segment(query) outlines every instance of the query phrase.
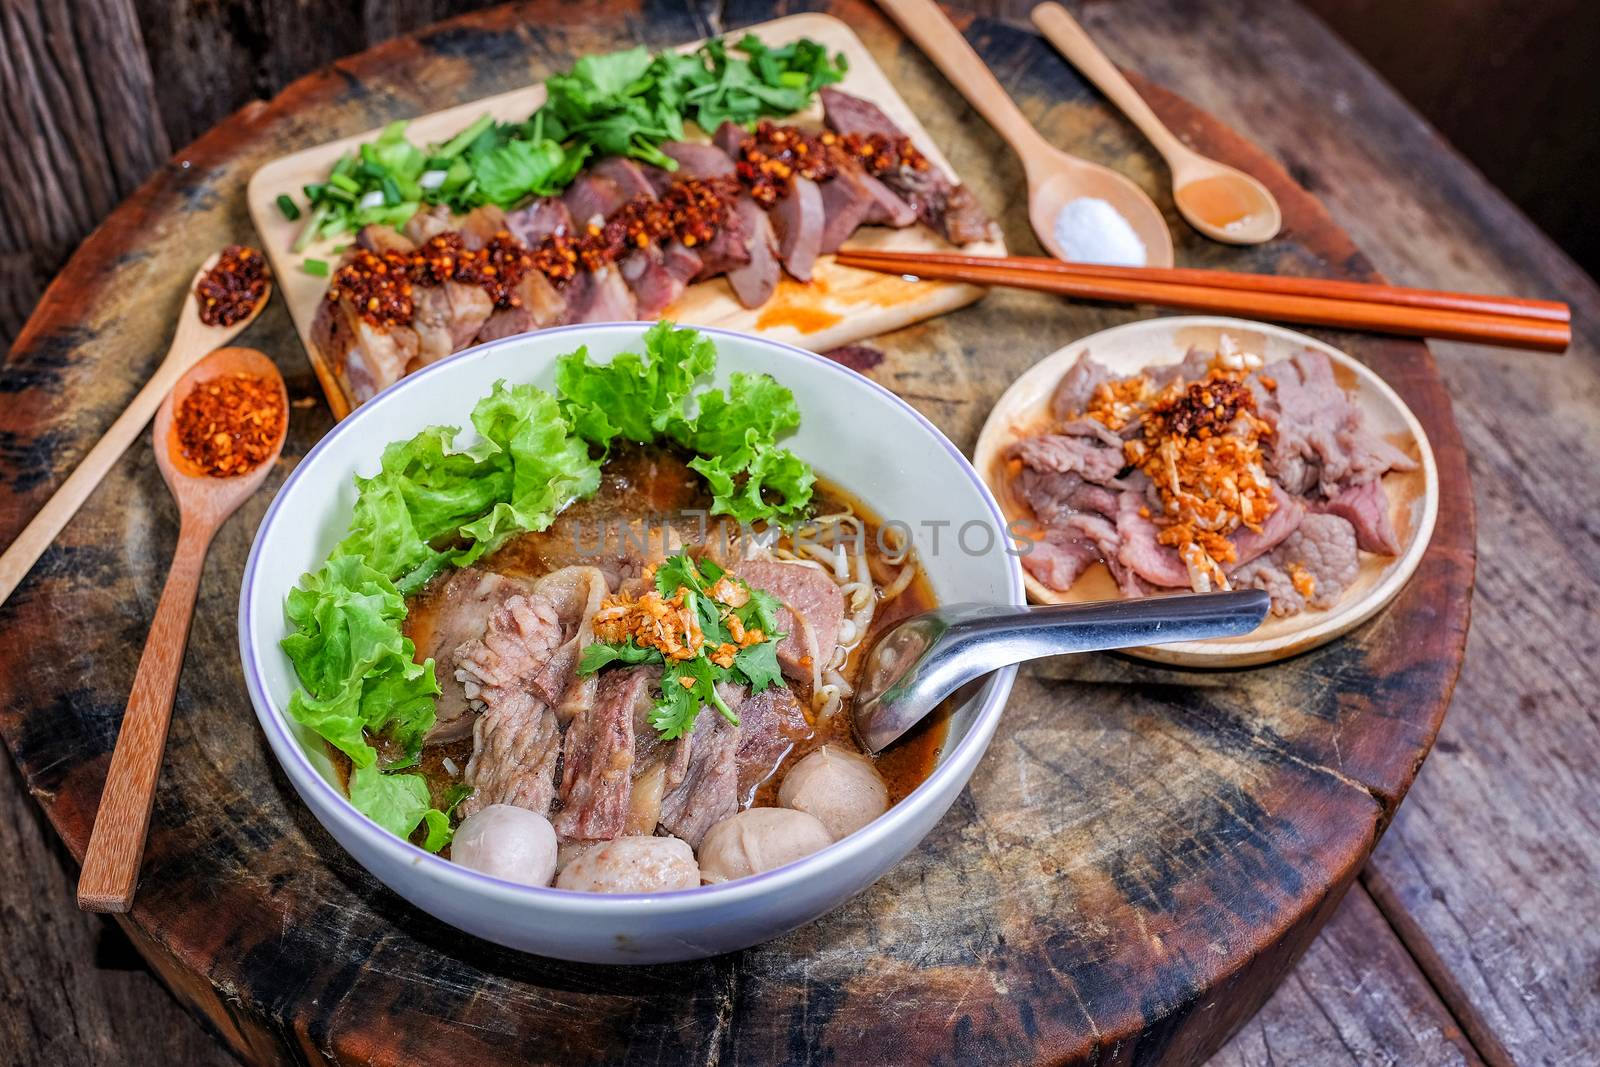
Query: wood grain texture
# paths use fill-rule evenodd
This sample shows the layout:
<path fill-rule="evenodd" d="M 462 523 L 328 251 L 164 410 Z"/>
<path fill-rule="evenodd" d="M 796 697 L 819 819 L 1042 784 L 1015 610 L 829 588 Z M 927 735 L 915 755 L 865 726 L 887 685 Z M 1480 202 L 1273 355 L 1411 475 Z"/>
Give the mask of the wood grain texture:
<path fill-rule="evenodd" d="M 1423 418 L 1450 471 L 1447 522 L 1417 582 L 1389 614 L 1351 639 L 1272 671 L 1189 675 L 1102 657 L 1046 665 L 1025 675 L 994 747 L 963 799 L 922 848 L 870 892 L 817 924 L 759 950 L 698 964 L 625 972 L 544 963 L 475 944 L 407 908 L 336 851 L 271 765 L 244 701 L 232 641 L 237 572 L 214 566 L 202 585 L 193 656 L 181 689 L 142 895 L 128 927 L 165 979 L 217 1023 L 232 1045 L 262 1058 L 418 1059 L 441 1048 L 459 1057 L 793 1060 L 1090 1058 L 1190 1062 L 1245 1019 L 1333 910 L 1378 831 L 1388 823 L 1439 723 L 1464 631 L 1473 519 L 1447 402 L 1425 349 L 1413 343 L 1335 338 L 1384 373 Z M 656 45 L 700 35 L 707 20 L 663 17 L 600 28 L 560 8 L 450 25 L 305 82 L 198 143 L 114 219 L 68 277 L 85 285 L 87 315 L 49 294 L 1 380 L 24 402 L 3 411 L 1 535 L 15 529 L 150 361 L 127 355 L 157 333 L 177 301 L 154 267 L 183 248 L 244 232 L 238 190 L 268 151 L 366 127 L 400 109 L 418 81 L 484 93 L 570 53 L 637 33 Z M 14 670 L 0 678 L 0 729 L 68 847 L 79 852 L 137 647 L 175 530 L 151 464 L 127 459 L 5 610 L 0 623 L 30 655 L 26 696 Z M 997 292 L 976 308 L 893 335 L 850 357 L 969 446 L 988 406 L 1019 368 L 1069 338 L 1137 315 Z M 1025 31 L 981 23 L 971 38 L 1047 132 L 1159 188 L 1158 163 Z M 1167 94 L 1151 93 L 1159 113 L 1214 154 L 1271 177 L 1291 219 L 1291 239 L 1248 258 L 1186 239 L 1186 262 L 1363 276 L 1368 266 L 1320 210 L 1244 144 Z M 1008 237 L 1028 248 L 1016 162 L 867 8 L 847 11 L 987 203 L 1006 206 Z M 315 390 L 282 310 L 270 309 L 247 339 L 279 355 L 297 400 Z M 223 530 L 215 551 L 239 566 L 264 499 Z M 296 457 L 328 427 L 325 410 L 304 410 L 289 447 Z M 731 27 L 771 15 L 736 7 L 719 15 Z M 127 262 L 107 253 L 137 239 L 142 255 Z M 124 373 L 98 375 L 115 354 Z"/>
<path fill-rule="evenodd" d="M 1475 1067 L 1483 1062 L 1398 941 L 1368 894 L 1357 885 L 1268 1004 L 1210 1060 L 1212 1067 L 1267 1067 L 1274 1064 L 1402 1064 L 1408 1067 Z"/>
<path fill-rule="evenodd" d="M 63 264 L 74 246 L 168 155 L 171 145 L 155 114 L 152 76 L 130 0 L 18 0 L 0 5 L 0 140 L 6 147 L 0 155 L 0 348 L 17 334 L 49 277 Z"/>
<path fill-rule="evenodd" d="M 1427 768 L 1366 871 L 1371 893 L 1485 1058 L 1496 1063 L 1579 1063 L 1600 1060 L 1600 929 L 1587 920 L 1600 902 L 1600 841 L 1593 800 L 1600 787 L 1600 729 L 1593 696 L 1600 684 L 1600 538 L 1592 518 L 1596 469 L 1600 462 L 1600 290 L 1483 177 L 1468 167 L 1368 69 L 1301 10 L 1261 0 L 1239 5 L 1236 21 L 1217 26 L 1196 11 L 1151 0 L 1083 8 L 1090 29 L 1112 52 L 1256 137 L 1320 198 L 1385 273 L 1397 282 L 1562 298 L 1574 306 L 1575 340 L 1569 356 L 1533 371 L 1514 355 L 1446 343 L 1435 345 L 1461 428 L 1479 515 L 1479 582 L 1467 659 L 1452 712 Z M 1235 30 L 1253 26 L 1259 48 L 1240 49 Z"/>

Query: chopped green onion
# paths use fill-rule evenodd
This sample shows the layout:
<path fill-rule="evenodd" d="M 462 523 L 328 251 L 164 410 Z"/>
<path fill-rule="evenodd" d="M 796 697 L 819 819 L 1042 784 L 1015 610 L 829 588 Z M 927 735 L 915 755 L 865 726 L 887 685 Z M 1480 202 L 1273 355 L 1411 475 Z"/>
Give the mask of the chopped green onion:
<path fill-rule="evenodd" d="M 309 257 L 302 261 L 301 268 L 307 274 L 320 277 L 327 277 L 329 273 L 329 264 L 323 260 Z"/>
<path fill-rule="evenodd" d="M 393 177 L 385 174 L 381 180 L 380 185 L 384 202 L 390 205 L 395 205 L 401 203 L 403 199 L 400 189 Z"/>
<path fill-rule="evenodd" d="M 288 194 L 281 194 L 276 199 L 277 206 L 286 219 L 292 222 L 298 220 L 301 216 L 301 211 Z"/>
<path fill-rule="evenodd" d="M 465 129 L 437 148 L 434 154 L 439 159 L 450 160 L 459 155 L 482 134 L 493 126 L 494 122 L 492 116 L 485 114 Z"/>
<path fill-rule="evenodd" d="M 360 184 L 347 175 L 336 171 L 330 175 L 330 183 L 340 189 L 352 195 L 359 194 L 362 190 Z"/>

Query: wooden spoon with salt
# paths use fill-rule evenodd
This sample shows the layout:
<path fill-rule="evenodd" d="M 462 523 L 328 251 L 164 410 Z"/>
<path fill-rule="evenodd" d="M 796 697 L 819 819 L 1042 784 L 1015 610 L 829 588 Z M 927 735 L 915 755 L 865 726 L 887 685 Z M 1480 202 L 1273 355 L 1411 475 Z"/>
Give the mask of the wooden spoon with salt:
<path fill-rule="evenodd" d="M 223 254 L 220 250 L 205 261 L 191 281 L 168 353 L 150 379 L 47 502 L 0 557 L 0 606 L 6 600 L 145 426 L 179 378 L 208 353 L 228 343 L 257 317 L 271 296 L 271 281 L 245 317 L 230 325 L 207 325 L 201 318 L 200 301 L 196 291 L 201 280 L 217 265 Z"/>
<path fill-rule="evenodd" d="M 1104 201 L 1126 221 L 1145 249 L 1144 266 L 1171 267 L 1174 261 L 1172 238 L 1162 213 L 1135 183 L 1110 169 L 1058 150 L 1039 134 L 956 27 L 933 0 L 877 0 L 879 4 L 1020 157 L 1028 182 L 1030 223 L 1043 247 L 1058 259 L 1072 260 L 1055 234 L 1058 219 L 1067 204 L 1084 199 Z"/>
<path fill-rule="evenodd" d="M 180 530 L 174 558 L 138 666 L 80 876 L 77 901 L 82 910 L 124 913 L 131 906 L 145 843 L 150 814 L 204 560 L 214 534 L 239 505 L 259 488 L 279 457 L 287 433 L 288 401 L 283 379 L 270 359 L 252 349 L 223 347 L 185 373 L 157 411 L 152 435 L 158 466 L 180 509 Z M 174 426 L 174 413 L 193 389 L 216 378 L 241 374 L 265 380 L 276 387 L 283 417 L 269 452 L 255 467 L 235 476 L 211 476 L 183 454 Z"/>
<path fill-rule="evenodd" d="M 1275 237 L 1282 225 L 1281 209 L 1267 188 L 1252 176 L 1203 155 L 1188 147 L 1162 123 L 1135 89 L 1065 9 L 1053 0 L 1034 7 L 1031 19 L 1063 55 L 1092 82 L 1139 128 L 1166 160 L 1171 172 L 1175 202 L 1181 214 L 1197 231 L 1218 242 L 1239 245 L 1261 244 Z"/>

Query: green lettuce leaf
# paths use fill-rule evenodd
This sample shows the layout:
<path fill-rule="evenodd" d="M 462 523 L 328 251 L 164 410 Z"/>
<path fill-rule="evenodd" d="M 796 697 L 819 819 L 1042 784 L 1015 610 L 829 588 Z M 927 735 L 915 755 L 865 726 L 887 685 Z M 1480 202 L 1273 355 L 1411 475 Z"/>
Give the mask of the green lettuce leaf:
<path fill-rule="evenodd" d="M 355 807 L 385 829 L 403 839 L 407 840 L 431 808 L 429 790 L 426 780 L 419 774 L 386 774 L 373 765 L 353 769 L 349 781 L 349 797 Z"/>
<path fill-rule="evenodd" d="M 503 543 L 512 534 L 546 528 L 571 501 L 590 495 L 599 487 L 600 463 L 590 457 L 584 442 L 570 435 L 555 398 L 531 385 L 507 386 L 502 380 L 475 408 L 471 420 L 484 439 L 478 450 L 488 465 L 509 470 L 509 497 L 494 504 L 488 514 L 460 527 L 459 534 L 475 543 L 471 549 L 456 555 L 452 562 L 462 566 Z"/>
<path fill-rule="evenodd" d="M 406 604 L 389 578 L 354 557 L 334 557 L 317 572 L 306 575 L 286 599 L 286 616 L 296 629 L 281 642 L 303 686 L 292 695 L 288 711 L 292 718 L 312 729 L 345 753 L 357 767 L 373 766 L 377 755 L 363 733 L 389 736 L 410 752 L 434 723 L 434 695 L 440 692 L 431 662 L 416 664 L 414 644 L 400 632 Z"/>
<path fill-rule="evenodd" d="M 685 404 L 697 381 L 715 368 L 715 345 L 702 333 L 661 320 L 644 335 L 645 355 L 624 351 L 604 365 L 591 360 L 586 347 L 557 360 L 557 385 L 561 398 L 561 410 L 577 434 L 595 445 L 607 447 L 618 437 L 638 443 L 650 443 L 684 420 Z"/>

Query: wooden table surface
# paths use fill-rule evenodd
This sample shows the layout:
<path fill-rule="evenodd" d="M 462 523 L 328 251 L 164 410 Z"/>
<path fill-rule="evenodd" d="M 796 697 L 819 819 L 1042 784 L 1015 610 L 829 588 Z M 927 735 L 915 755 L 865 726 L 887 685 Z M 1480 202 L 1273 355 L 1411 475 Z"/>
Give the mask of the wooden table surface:
<path fill-rule="evenodd" d="M 1115 57 L 1204 106 L 1275 155 L 1328 206 L 1380 269 L 1400 282 L 1559 295 L 1573 302 L 1581 338 L 1565 361 L 1438 345 L 1469 453 L 1480 522 L 1479 596 L 1466 669 L 1438 746 L 1356 890 L 1278 994 L 1220 1055 L 1222 1062 L 1581 1062 L 1597 1054 L 1596 958 L 1600 937 L 1583 917 L 1595 904 L 1600 845 L 1586 801 L 1595 788 L 1596 720 L 1583 699 L 1593 689 L 1597 568 L 1594 526 L 1579 509 L 1594 502 L 1592 469 L 1600 451 L 1595 425 L 1597 291 L 1314 21 L 1292 6 L 1267 3 L 1218 21 L 1156 0 L 1089 6 L 1083 17 Z M 0 1049 L 35 1049 L 41 1062 L 210 1062 L 226 1057 L 142 972 L 111 927 L 71 910 L 71 867 L 1 761 L 8 818 L 0 819 L 0 843 L 26 877 L 4 889 L 0 921 L 10 961 L 0 981 Z M 1521 412 L 1540 415 L 1537 438 L 1512 439 Z"/>

